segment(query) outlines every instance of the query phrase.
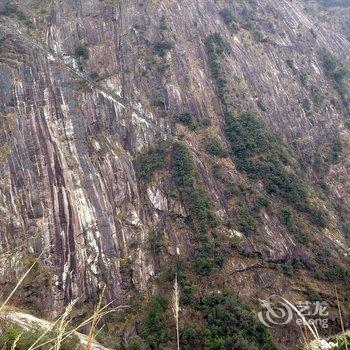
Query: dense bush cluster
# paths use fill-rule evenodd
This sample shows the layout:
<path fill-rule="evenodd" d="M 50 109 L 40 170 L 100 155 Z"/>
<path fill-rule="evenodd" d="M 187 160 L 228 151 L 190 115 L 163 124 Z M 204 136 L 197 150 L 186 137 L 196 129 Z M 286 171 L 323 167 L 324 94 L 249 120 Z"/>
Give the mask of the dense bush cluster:
<path fill-rule="evenodd" d="M 181 331 L 180 336 L 180 338 L 181 348 L 185 350 L 192 350 L 196 348 L 197 348 L 200 343 L 200 335 L 196 329 L 190 325 L 185 325 Z"/>
<path fill-rule="evenodd" d="M 211 230 L 218 226 L 219 222 L 218 218 L 213 211 L 213 206 L 206 191 L 196 184 L 196 174 L 192 156 L 185 145 L 181 143 L 175 143 L 173 147 L 173 166 L 175 183 L 181 194 L 184 203 L 189 213 L 189 221 L 197 234 L 195 249 L 195 259 L 194 264 L 198 273 L 202 275 L 208 275 L 214 266 L 222 266 L 224 259 L 224 255 L 218 243 L 209 235 Z"/>
<path fill-rule="evenodd" d="M 153 49 L 155 54 L 161 57 L 164 57 L 168 51 L 170 51 L 172 47 L 172 45 L 170 42 L 163 40 L 161 41 L 159 41 L 154 44 Z"/>
<path fill-rule="evenodd" d="M 185 113 L 182 113 L 177 116 L 177 120 L 184 125 L 190 127 L 190 128 L 194 128 L 195 126 L 195 121 L 193 115 L 188 112 L 183 112 Z"/>
<path fill-rule="evenodd" d="M 84 44 L 81 43 L 77 45 L 75 49 L 75 53 L 78 58 L 85 60 L 87 60 L 89 56 L 89 52 L 87 46 Z"/>
<path fill-rule="evenodd" d="M 335 87 L 339 93 L 342 99 L 345 106 L 349 106 L 350 100 L 349 90 L 346 82 L 350 77 L 350 69 L 338 58 L 327 50 L 323 50 L 320 52 L 321 60 L 322 58 L 323 67 L 327 75 L 333 82 Z"/>
<path fill-rule="evenodd" d="M 341 230 L 344 235 L 346 239 L 350 240 L 350 226 L 349 222 L 345 221 L 342 220 L 339 225 Z"/>
<path fill-rule="evenodd" d="M 256 224 L 255 220 L 250 211 L 248 207 L 243 206 L 239 206 L 238 209 L 238 220 L 240 227 L 243 232 L 247 234 L 251 234 L 255 232 L 256 230 Z"/>
<path fill-rule="evenodd" d="M 291 166 L 288 153 L 279 137 L 267 131 L 263 122 L 249 113 L 244 113 L 239 117 L 235 118 L 228 113 L 226 120 L 226 134 L 231 146 L 236 163 L 238 169 L 246 172 L 253 178 L 262 180 L 268 193 L 275 194 L 284 198 L 297 209 L 308 214 L 313 222 L 321 227 L 325 225 L 325 214 L 321 211 L 317 209 L 309 203 L 306 186 L 300 178 L 293 172 L 285 170 L 287 165 Z"/>
<path fill-rule="evenodd" d="M 290 232 L 294 235 L 299 242 L 300 243 L 304 244 L 307 242 L 307 238 L 297 226 L 295 223 L 295 220 L 292 211 L 288 208 L 281 210 L 281 216 L 280 214 L 281 222 L 285 224 L 289 231 Z"/>
<path fill-rule="evenodd" d="M 126 350 L 146 350 L 146 345 L 144 341 L 141 337 L 137 336 L 135 336 L 131 338 L 126 348 Z"/>
<path fill-rule="evenodd" d="M 209 228 L 215 228 L 218 224 L 218 220 L 215 214 L 212 210 L 212 204 L 205 190 L 196 185 L 195 177 L 196 177 L 195 169 L 192 156 L 185 145 L 181 143 L 175 143 L 173 147 L 173 162 L 175 183 L 180 191 L 185 204 L 187 206 L 190 216 L 190 220 L 196 227 L 205 232 Z"/>
<path fill-rule="evenodd" d="M 0 15 L 6 16 L 10 16 L 17 13 L 18 12 L 18 8 L 14 3 L 13 5 L 12 1 L 8 0 L 9 1 L 5 1 L 5 2 L 0 8 Z"/>
<path fill-rule="evenodd" d="M 267 330 L 255 317 L 253 313 L 239 298 L 228 292 L 219 293 L 215 292 L 202 295 L 191 296 L 190 303 L 191 307 L 196 311 L 205 329 L 197 329 L 191 324 L 185 324 L 180 327 L 180 340 L 181 348 L 187 350 L 201 348 L 210 350 L 227 349 L 268 350 L 278 350 Z M 130 341 L 127 347 L 128 350 L 141 350 L 145 349 L 145 342 L 147 349 L 165 349 L 171 343 L 171 338 L 168 332 L 170 322 L 172 322 L 169 317 L 169 305 L 167 299 L 158 295 L 153 297 L 142 324 L 141 333 L 142 339 L 137 337 L 132 341 Z"/>
<path fill-rule="evenodd" d="M 205 151 L 214 156 L 223 157 L 224 157 L 228 154 L 227 153 L 223 148 L 221 145 L 220 140 L 217 138 L 207 138 L 204 143 Z"/>
<path fill-rule="evenodd" d="M 221 69 L 220 61 L 220 57 L 222 57 L 225 52 L 228 52 L 227 46 L 219 33 L 215 33 L 208 36 L 205 43 L 211 72 L 216 84 L 218 96 L 222 102 L 222 103 L 226 105 L 226 90 L 227 82 L 225 77 Z"/>
<path fill-rule="evenodd" d="M 222 267 L 224 263 L 225 259 L 225 254 L 220 244 L 217 240 L 211 239 L 206 234 L 201 234 L 199 238 L 198 244 L 196 248 L 196 254 L 194 263 L 197 272 L 201 275 L 206 276 L 210 275 L 211 271 L 215 266 Z"/>
<path fill-rule="evenodd" d="M 232 11 L 228 8 L 224 8 L 219 13 L 222 18 L 224 22 L 231 31 L 235 32 L 238 30 L 238 26 L 236 22 L 236 19 Z"/>
<path fill-rule="evenodd" d="M 329 282 L 340 282 L 344 284 L 349 287 L 350 285 L 350 270 L 334 260 L 329 251 L 323 250 L 316 254 L 316 261 L 322 266 L 322 270 L 317 270 L 317 277 L 325 280 Z"/>
<path fill-rule="evenodd" d="M 278 350 L 269 334 L 262 324 L 257 321 L 250 310 L 238 299 L 229 293 L 217 294 L 219 293 L 212 293 L 205 296 L 200 303 L 200 309 L 204 317 L 207 322 L 207 326 L 204 332 L 205 342 L 205 348 L 214 350 L 221 349 Z"/>
<path fill-rule="evenodd" d="M 168 327 L 167 322 L 167 313 L 168 303 L 167 299 L 159 295 L 154 297 L 148 309 L 142 326 L 141 333 L 142 337 L 151 349 L 159 349 L 159 344 L 165 344 L 168 342 L 169 338 L 167 331 Z"/>
<path fill-rule="evenodd" d="M 163 143 L 155 147 L 150 148 L 147 152 L 140 155 L 137 160 L 137 169 L 138 177 L 142 180 L 146 181 L 146 182 L 150 180 L 155 171 L 162 169 L 166 165 L 166 161 L 167 145 Z"/>
<path fill-rule="evenodd" d="M 341 154 L 342 154 L 342 145 L 341 141 L 339 137 L 337 137 L 332 140 L 330 150 L 329 156 L 329 160 L 332 164 L 336 164 L 339 163 Z"/>
<path fill-rule="evenodd" d="M 16 17 L 20 20 L 25 22 L 27 25 L 31 25 L 31 23 L 27 16 L 19 9 L 19 7 L 10 0 L 6 0 L 0 7 L 0 16 L 15 17 Z"/>

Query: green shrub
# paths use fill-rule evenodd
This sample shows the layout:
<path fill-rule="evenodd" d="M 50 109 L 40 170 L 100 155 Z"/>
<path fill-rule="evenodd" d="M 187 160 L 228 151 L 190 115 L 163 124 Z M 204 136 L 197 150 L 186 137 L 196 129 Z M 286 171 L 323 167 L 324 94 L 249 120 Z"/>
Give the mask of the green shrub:
<path fill-rule="evenodd" d="M 299 74 L 299 79 L 301 83 L 303 86 L 307 86 L 308 78 L 308 74 L 305 70 L 301 70 Z"/>
<path fill-rule="evenodd" d="M 342 335 L 340 336 L 339 336 L 335 339 L 333 339 L 333 342 L 336 342 L 337 345 L 336 348 L 333 349 L 338 350 L 347 350 L 349 348 L 350 340 L 350 336 L 348 335 Z"/>
<path fill-rule="evenodd" d="M 186 350 L 191 350 L 195 348 L 199 345 L 199 335 L 196 329 L 194 328 L 190 325 L 186 325 L 181 329 L 180 334 L 180 345 L 181 343 L 183 349 Z"/>
<path fill-rule="evenodd" d="M 283 209 L 281 212 L 281 220 L 288 228 L 291 225 L 292 221 L 292 213 L 290 209 Z"/>
<path fill-rule="evenodd" d="M 154 255 L 158 255 L 160 254 L 163 247 L 162 239 L 163 237 L 163 231 L 159 230 L 157 230 L 151 234 L 149 238 L 149 243 L 151 251 Z"/>
<path fill-rule="evenodd" d="M 196 245 L 195 252 L 195 258 L 194 263 L 197 273 L 204 276 L 209 276 L 213 268 L 218 267 L 222 267 L 225 259 L 225 254 L 221 247 L 220 248 L 220 243 L 212 239 L 208 239 L 207 235 L 203 234 L 200 237 L 199 243 Z"/>
<path fill-rule="evenodd" d="M 214 350 L 221 349 L 248 349 L 257 350 L 259 349 L 278 350 L 266 328 L 254 318 L 253 314 L 249 308 L 243 304 L 240 300 L 229 293 L 217 294 L 219 293 L 212 293 L 205 296 L 202 300 L 200 305 L 200 309 L 204 317 L 207 322 L 207 326 L 204 332 L 205 344 L 205 348 Z"/>
<path fill-rule="evenodd" d="M 138 336 L 135 336 L 131 338 L 126 348 L 128 350 L 146 350 L 146 345 L 142 338 Z"/>
<path fill-rule="evenodd" d="M 215 55 L 222 56 L 225 52 L 227 53 L 228 52 L 228 48 L 222 37 L 220 33 L 214 33 L 207 37 L 206 42 L 207 51 L 210 53 L 214 53 Z"/>
<path fill-rule="evenodd" d="M 170 42 L 163 40 L 161 41 L 159 41 L 154 44 L 153 49 L 156 55 L 161 56 L 159 57 L 164 57 L 166 53 L 172 49 L 172 45 Z"/>
<path fill-rule="evenodd" d="M 255 41 L 261 43 L 266 42 L 268 41 L 266 37 L 264 35 L 260 29 L 257 29 L 253 30 L 252 34 Z"/>
<path fill-rule="evenodd" d="M 287 64 L 289 68 L 293 69 L 295 68 L 294 61 L 294 60 L 289 58 L 289 59 L 286 60 L 286 64 Z"/>
<path fill-rule="evenodd" d="M 325 214 L 312 206 L 309 202 L 306 184 L 302 181 L 294 168 L 292 172 L 286 170 L 286 165 L 292 166 L 292 161 L 289 153 L 279 137 L 267 131 L 263 122 L 249 113 L 245 113 L 238 117 L 234 118 L 228 113 L 226 119 L 226 134 L 231 146 L 237 168 L 248 173 L 253 178 L 262 180 L 268 193 L 277 195 L 283 198 L 294 206 L 298 210 L 307 213 L 313 221 L 323 227 L 325 224 Z"/>
<path fill-rule="evenodd" d="M 4 16 L 11 17 L 15 16 L 21 21 L 26 22 L 24 23 L 28 25 L 32 25 L 32 24 L 28 18 L 19 8 L 19 7 L 10 0 L 6 0 L 4 4 L 0 6 L 0 16 Z"/>
<path fill-rule="evenodd" d="M 211 72 L 216 84 L 218 96 L 223 104 L 226 104 L 226 93 L 227 81 L 221 68 L 219 59 L 223 56 L 224 53 L 228 53 L 228 49 L 226 44 L 223 39 L 219 33 L 214 33 L 207 37 L 205 44 Z"/>
<path fill-rule="evenodd" d="M 304 99 L 302 105 L 303 109 L 306 111 L 310 111 L 311 109 L 311 103 L 309 99 Z"/>
<path fill-rule="evenodd" d="M 195 170 L 192 156 L 185 145 L 182 143 L 175 143 L 173 147 L 173 162 L 175 181 L 176 185 L 182 190 L 186 190 L 188 188 L 192 189 L 194 184 L 195 176 Z"/>
<path fill-rule="evenodd" d="M 146 313 L 141 329 L 141 334 L 146 343 L 148 344 L 151 349 L 159 349 L 159 344 L 164 344 L 168 342 L 169 338 L 167 330 L 167 315 L 166 313 L 168 305 L 168 301 L 163 297 L 158 295 L 153 298 L 149 307 Z"/>
<path fill-rule="evenodd" d="M 342 145 L 341 141 L 339 137 L 337 137 L 332 140 L 331 145 L 329 156 L 329 160 L 332 164 L 336 164 L 339 163 L 341 154 L 342 154 Z"/>
<path fill-rule="evenodd" d="M 235 32 L 238 30 L 238 26 L 236 22 L 236 19 L 233 13 L 230 9 L 226 8 L 224 8 L 219 13 L 222 18 L 224 22 L 230 30 Z"/>
<path fill-rule="evenodd" d="M 282 223 L 285 224 L 289 231 L 291 233 L 295 236 L 299 243 L 304 244 L 309 240 L 307 238 L 300 230 L 295 223 L 294 217 L 292 211 L 288 208 L 281 210 L 280 218 Z"/>
<path fill-rule="evenodd" d="M 322 298 L 314 289 L 309 286 L 306 287 L 306 292 L 310 301 L 315 301 L 313 302 L 320 301 L 322 300 Z"/>
<path fill-rule="evenodd" d="M 337 262 L 332 257 L 329 251 L 323 250 L 316 254 L 316 260 L 322 267 L 322 274 L 319 276 L 323 279 L 330 282 L 340 282 L 349 287 L 350 285 L 350 270 Z"/>
<path fill-rule="evenodd" d="M 306 206 L 302 208 L 303 211 L 309 214 L 311 222 L 320 227 L 325 227 L 326 225 L 326 214 L 323 210 L 319 209 L 316 208 L 310 205 L 306 205 Z"/>
<path fill-rule="evenodd" d="M 167 150 L 166 145 L 162 143 L 158 145 L 158 146 L 154 148 L 150 148 L 146 153 L 140 155 L 137 159 L 137 169 L 138 177 L 142 180 L 148 182 L 156 171 L 161 169 L 166 166 Z"/>
<path fill-rule="evenodd" d="M 325 101 L 326 97 L 322 90 L 318 87 L 313 85 L 310 88 L 311 92 L 312 100 L 313 101 L 315 105 L 319 106 Z"/>
<path fill-rule="evenodd" d="M 261 111 L 266 112 L 267 110 L 267 109 L 262 99 L 258 99 L 257 104 L 257 105 Z"/>
<path fill-rule="evenodd" d="M 189 212 L 190 218 L 193 223 L 198 224 L 203 231 L 207 228 L 215 228 L 218 224 L 218 220 L 212 209 L 212 204 L 206 191 L 195 184 L 196 174 L 192 156 L 185 145 L 181 143 L 175 143 L 173 147 L 173 162 L 175 183 L 179 189 Z"/>
<path fill-rule="evenodd" d="M 209 236 L 210 231 L 219 225 L 219 219 L 213 211 L 213 207 L 208 194 L 204 189 L 197 185 L 195 168 L 192 156 L 184 144 L 178 142 L 173 145 L 173 166 L 175 183 L 179 190 L 183 201 L 189 214 L 187 220 L 191 223 L 194 230 L 199 235 L 196 239 L 194 264 L 198 273 L 204 275 L 208 275 L 214 266 L 222 266 L 224 258 L 223 252 L 218 243 Z"/>
<path fill-rule="evenodd" d="M 195 121 L 193 115 L 187 112 L 180 114 L 177 116 L 177 120 L 184 125 L 190 127 L 190 128 L 194 128 L 195 126 Z"/>
<path fill-rule="evenodd" d="M 89 56 L 89 53 L 88 49 L 86 45 L 82 43 L 80 43 L 80 44 L 76 46 L 75 51 L 76 56 L 81 59 L 86 60 L 87 60 Z"/>
<path fill-rule="evenodd" d="M 212 211 L 213 206 L 210 200 L 206 191 L 202 188 L 195 188 L 185 194 L 186 200 L 188 205 L 191 218 L 193 220 L 201 223 L 202 227 L 204 225 L 208 228 L 215 228 L 218 224 L 218 220 L 216 216 Z"/>
<path fill-rule="evenodd" d="M 253 233 L 256 232 L 256 223 L 254 218 L 250 212 L 248 208 L 240 206 L 238 209 L 238 220 L 241 230 L 248 235 Z"/>
<path fill-rule="evenodd" d="M 184 279 L 181 284 L 181 300 L 182 304 L 189 305 L 193 302 L 194 298 L 194 293 L 195 293 L 197 289 L 197 285 L 192 281 L 188 279 Z"/>
<path fill-rule="evenodd" d="M 169 30 L 169 29 L 167 25 L 165 16 L 163 15 L 160 20 L 160 27 L 159 25 L 160 30 L 165 31 Z"/>
<path fill-rule="evenodd" d="M 346 239 L 350 239 L 350 225 L 349 223 L 345 221 L 341 221 L 339 225 L 340 227 L 340 229 L 343 233 Z"/>
<path fill-rule="evenodd" d="M 255 209 L 258 210 L 259 210 L 263 207 L 267 207 L 269 204 L 269 200 L 265 197 L 261 197 L 256 201 L 255 205 Z"/>
<path fill-rule="evenodd" d="M 156 106 L 163 109 L 165 106 L 165 100 L 163 96 L 161 95 L 157 95 L 155 98 L 154 105 L 155 103 L 155 107 Z"/>
<path fill-rule="evenodd" d="M 18 7 L 14 4 L 13 4 L 11 0 L 7 0 L 0 8 L 0 15 L 6 16 L 10 16 L 17 13 L 18 9 Z"/>
<path fill-rule="evenodd" d="M 220 141 L 218 138 L 207 138 L 204 143 L 205 150 L 210 154 L 214 156 L 223 157 L 224 157 L 228 154 L 226 152 L 222 147 Z"/>
<path fill-rule="evenodd" d="M 345 106 L 349 106 L 350 100 L 349 93 L 346 81 L 350 79 L 350 70 L 342 61 L 327 50 L 322 50 L 320 53 L 321 58 L 326 75 L 333 81 L 335 87 L 340 95 Z"/>
<path fill-rule="evenodd" d="M 92 71 L 94 72 L 91 72 L 89 76 L 90 78 L 91 79 L 95 81 L 98 81 L 100 77 L 98 72 L 96 71 Z"/>

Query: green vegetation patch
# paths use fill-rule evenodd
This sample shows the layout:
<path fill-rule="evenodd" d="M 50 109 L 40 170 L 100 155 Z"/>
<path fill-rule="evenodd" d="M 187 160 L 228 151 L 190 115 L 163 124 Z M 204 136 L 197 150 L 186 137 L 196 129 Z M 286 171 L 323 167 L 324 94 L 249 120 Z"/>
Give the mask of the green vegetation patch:
<path fill-rule="evenodd" d="M 184 144 L 180 143 L 175 143 L 173 147 L 173 166 L 175 183 L 179 190 L 183 201 L 189 213 L 188 220 L 197 234 L 195 238 L 195 257 L 194 264 L 197 272 L 202 275 L 209 275 L 212 269 L 216 266 L 222 266 L 224 261 L 224 254 L 219 242 L 213 238 L 211 232 L 219 225 L 219 220 L 213 210 L 213 205 L 207 192 L 197 184 L 196 178 L 197 176 L 192 155 Z"/>
<path fill-rule="evenodd" d="M 218 96 L 224 105 L 226 105 L 226 93 L 227 81 L 222 71 L 220 63 L 220 58 L 225 54 L 223 53 L 228 53 L 228 49 L 226 44 L 223 39 L 219 33 L 214 33 L 207 37 L 205 43 L 211 72 L 216 84 Z"/>
<path fill-rule="evenodd" d="M 342 153 L 342 145 L 341 141 L 339 137 L 335 137 L 332 141 L 331 144 L 329 156 L 329 159 L 330 163 L 334 164 L 338 164 L 340 162 L 340 158 Z"/>
<path fill-rule="evenodd" d="M 259 322 L 255 318 L 251 310 L 238 299 L 229 293 L 217 294 L 219 293 L 212 293 L 205 296 L 201 301 L 200 308 L 207 323 L 207 326 L 204 332 L 205 344 L 205 349 L 229 349 L 274 350 L 278 349 L 265 327 Z"/>
<path fill-rule="evenodd" d="M 168 51 L 169 52 L 172 48 L 172 44 L 169 42 L 165 40 L 161 40 L 161 41 L 156 42 L 153 47 L 153 50 L 155 54 L 161 57 L 164 57 Z"/>
<path fill-rule="evenodd" d="M 209 137 L 211 138 L 207 138 L 204 142 L 204 147 L 207 153 L 208 153 L 214 156 L 222 157 L 226 157 L 227 155 L 227 153 L 223 148 L 219 139 L 214 137 Z"/>
<path fill-rule="evenodd" d="M 209 228 L 215 228 L 218 224 L 218 219 L 213 211 L 213 206 L 206 191 L 196 184 L 196 173 L 193 158 L 185 144 L 177 142 L 173 147 L 173 164 L 175 184 L 180 191 L 183 200 L 189 212 L 191 222 L 196 226 L 200 228 L 201 231 L 205 231 Z"/>
<path fill-rule="evenodd" d="M 30 20 L 29 19 L 23 11 L 15 4 L 10 0 L 6 0 L 1 6 L 0 4 L 0 16 L 13 17 L 17 17 L 18 20 L 22 21 L 26 24 L 30 26 L 31 24 Z"/>
<path fill-rule="evenodd" d="M 350 75 L 350 71 L 349 67 L 344 64 L 340 59 L 328 51 L 323 49 L 320 54 L 324 69 L 328 77 L 332 80 L 334 85 L 342 99 L 345 106 L 348 107 L 350 102 L 350 94 L 349 90 L 350 82 L 349 83 Z"/>
<path fill-rule="evenodd" d="M 161 170 L 163 168 L 167 165 L 167 157 L 168 147 L 166 143 L 161 143 L 155 147 L 151 147 L 144 153 L 139 156 L 136 161 L 137 165 L 137 171 L 138 177 L 142 180 L 146 182 L 150 181 L 153 175 L 157 170 Z"/>
<path fill-rule="evenodd" d="M 154 296 L 148 309 L 146 312 L 145 318 L 141 330 L 141 334 L 144 341 L 148 344 L 151 349 L 159 349 L 159 344 L 165 344 L 169 341 L 169 337 L 167 331 L 168 327 L 167 322 L 167 316 L 168 300 L 162 296 L 158 295 L 159 296 Z"/>
<path fill-rule="evenodd" d="M 237 21 L 232 11 L 228 8 L 224 8 L 219 13 L 227 27 L 233 32 L 236 32 L 239 28 Z"/>
<path fill-rule="evenodd" d="M 81 59 L 86 60 L 89 58 L 89 53 L 88 48 L 85 44 L 81 43 L 76 46 L 75 51 L 76 56 Z"/>
<path fill-rule="evenodd" d="M 262 180 L 268 193 L 277 195 L 283 198 L 298 210 L 308 214 L 312 222 L 322 227 L 325 226 L 326 221 L 325 214 L 310 204 L 308 197 L 307 186 L 297 174 L 291 161 L 291 156 L 279 137 L 271 133 L 267 130 L 263 121 L 249 113 L 245 113 L 238 117 L 234 117 L 228 113 L 226 120 L 226 134 L 231 146 L 237 168 L 249 174 L 252 178 Z M 286 170 L 287 167 L 294 170 Z"/>

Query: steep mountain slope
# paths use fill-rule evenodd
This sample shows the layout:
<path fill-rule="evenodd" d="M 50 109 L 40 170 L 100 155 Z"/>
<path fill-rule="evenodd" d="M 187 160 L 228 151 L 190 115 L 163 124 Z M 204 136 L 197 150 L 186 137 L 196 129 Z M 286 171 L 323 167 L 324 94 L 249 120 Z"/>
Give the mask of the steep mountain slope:
<path fill-rule="evenodd" d="M 18 303 L 48 316 L 55 316 L 68 300 L 77 297 L 88 306 L 105 284 L 108 301 L 131 304 L 138 310 L 120 330 L 126 340 L 134 333 L 145 334 L 144 308 L 155 293 L 171 294 L 174 271 L 178 272 L 184 300 L 182 325 L 197 323 L 200 342 L 191 348 L 203 348 L 203 331 L 210 326 L 202 305 L 212 304 L 206 299 L 212 291 L 225 290 L 256 306 L 259 299 L 278 293 L 294 300 L 306 300 L 313 291 L 334 304 L 334 282 L 344 302 L 349 298 L 350 273 L 348 255 L 350 233 L 349 158 L 349 78 L 350 43 L 347 38 L 349 5 L 330 7 L 323 2 L 275 0 L 225 1 L 203 0 L 109 1 L 105 0 L 65 1 L 26 0 L 19 2 L 1 1 L 0 54 L 1 137 L 0 168 L 0 236 L 2 280 L 5 294 L 14 273 L 18 275 L 34 255 L 44 252 L 42 262 L 18 297 Z M 276 340 L 293 349 L 299 337 L 297 328 L 274 330 Z M 170 330 L 159 342 L 170 345 L 175 335 Z M 330 18 L 338 18 L 332 24 L 316 13 L 321 9 Z M 150 304 L 161 310 L 167 306 L 158 300 Z M 230 306 L 231 298 L 214 301 Z"/>

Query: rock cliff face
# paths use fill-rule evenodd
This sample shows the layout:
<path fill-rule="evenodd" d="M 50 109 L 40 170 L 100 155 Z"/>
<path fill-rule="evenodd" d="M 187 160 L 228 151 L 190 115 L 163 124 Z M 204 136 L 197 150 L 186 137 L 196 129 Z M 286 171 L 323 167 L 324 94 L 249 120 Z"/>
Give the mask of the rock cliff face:
<path fill-rule="evenodd" d="M 330 6 L 321 1 L 253 0 L 247 1 L 175 0 L 25 0 L 2 3 L 0 30 L 1 141 L 0 156 L 0 239 L 2 283 L 21 272 L 29 256 L 43 254 L 41 259 L 47 278 L 34 277 L 40 292 L 27 294 L 54 316 L 69 299 L 80 297 L 83 302 L 94 299 L 105 284 L 108 299 L 120 304 L 131 302 L 135 295 L 146 299 L 159 287 L 159 277 L 178 255 L 189 266 L 197 253 L 193 225 L 188 223 L 191 207 L 174 174 L 174 144 L 184 146 L 192 157 L 198 185 L 205 190 L 218 221 L 212 240 L 225 243 L 225 260 L 209 272 L 188 267 L 188 274 L 206 291 L 225 287 L 251 302 L 277 292 L 295 300 L 305 299 L 310 288 L 331 298 L 333 283 L 337 283 L 344 299 L 350 283 L 347 256 L 349 237 L 350 192 L 349 123 L 349 3 L 345 0 L 341 6 Z M 245 110 L 265 121 L 267 134 L 279 133 L 280 139 L 269 148 L 278 148 L 285 144 L 292 161 L 284 166 L 288 173 L 293 168 L 298 179 L 302 179 L 310 204 L 327 215 L 321 224 L 284 195 L 268 190 L 263 176 L 254 177 L 238 165 L 227 134 L 227 113 L 239 117 Z M 165 150 L 154 156 L 162 140 L 166 142 Z M 155 170 L 142 177 L 143 167 Z M 293 215 L 296 224 L 290 224 L 289 214 Z M 217 47 L 211 51 L 210 38 Z M 324 268 L 326 277 L 317 275 Z M 157 166 L 160 157 L 165 166 Z M 288 340 L 277 335 L 287 346 Z M 336 272 L 327 270 L 334 264 Z M 333 260 L 322 265 L 325 258 Z"/>

